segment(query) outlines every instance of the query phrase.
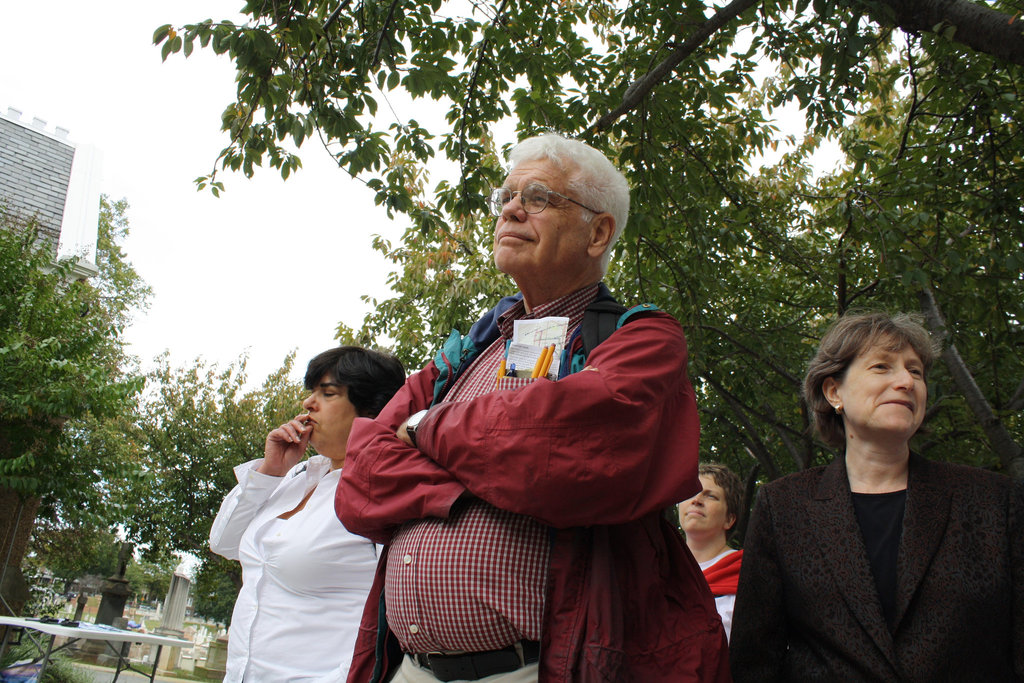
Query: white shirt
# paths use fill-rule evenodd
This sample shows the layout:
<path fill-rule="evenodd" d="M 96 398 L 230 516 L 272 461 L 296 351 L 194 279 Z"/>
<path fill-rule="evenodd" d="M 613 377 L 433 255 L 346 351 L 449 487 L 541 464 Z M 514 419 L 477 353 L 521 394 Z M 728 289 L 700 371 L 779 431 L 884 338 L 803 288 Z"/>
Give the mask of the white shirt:
<path fill-rule="evenodd" d="M 262 460 L 251 461 L 233 469 L 239 483 L 226 497 L 210 531 L 210 547 L 216 553 L 241 562 L 243 584 L 235 604 L 229 634 L 226 683 L 260 683 L 344 681 L 348 673 L 362 611 L 375 573 L 378 552 L 372 542 L 347 531 L 334 512 L 335 489 L 342 469 L 330 471 L 331 460 L 318 455 L 298 465 L 282 478 L 255 472 Z M 307 493 L 316 487 L 303 509 L 285 521 L 277 516 L 295 508 Z"/>
<path fill-rule="evenodd" d="M 731 593 L 730 595 L 716 596 L 715 599 L 716 608 L 721 618 L 728 639 L 731 638 L 731 625 L 736 595 Z M 737 550 L 729 548 L 724 551 L 710 560 L 698 563 L 702 571 L 710 567 L 723 558 Z"/>

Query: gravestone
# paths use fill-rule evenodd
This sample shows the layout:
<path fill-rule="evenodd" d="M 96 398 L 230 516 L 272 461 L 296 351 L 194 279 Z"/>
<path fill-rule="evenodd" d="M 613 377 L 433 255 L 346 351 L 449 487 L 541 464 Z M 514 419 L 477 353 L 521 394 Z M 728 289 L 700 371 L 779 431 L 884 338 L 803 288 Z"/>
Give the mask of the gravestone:
<path fill-rule="evenodd" d="M 180 638 L 184 637 L 184 620 L 191 580 L 185 575 L 184 563 L 176 569 L 171 579 L 167 597 L 163 606 L 163 618 L 160 626 L 154 630 L 154 634 Z M 158 668 L 159 673 L 171 673 L 177 668 L 181 648 L 175 647 L 164 647 L 161 653 Z"/>
<path fill-rule="evenodd" d="M 95 624 L 102 624 L 114 626 L 123 625 L 123 613 L 130 591 L 125 574 L 127 565 L 132 555 L 133 547 L 131 543 L 123 542 L 120 547 L 118 573 L 104 580 L 102 587 L 102 597 L 95 620 Z M 100 665 L 116 665 L 118 660 L 116 653 L 111 651 L 110 647 L 121 647 L 117 645 L 112 645 L 100 640 L 88 640 L 81 644 L 79 651 L 83 657 L 94 661 Z M 85 604 L 79 600 L 83 611 Z"/>

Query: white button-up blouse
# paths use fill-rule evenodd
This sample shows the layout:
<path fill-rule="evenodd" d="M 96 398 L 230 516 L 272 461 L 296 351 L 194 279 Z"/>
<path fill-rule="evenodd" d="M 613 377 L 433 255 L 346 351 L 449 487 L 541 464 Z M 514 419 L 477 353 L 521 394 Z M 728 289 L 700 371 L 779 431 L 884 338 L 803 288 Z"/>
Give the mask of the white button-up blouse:
<path fill-rule="evenodd" d="M 377 553 L 373 543 L 346 530 L 334 512 L 335 490 L 342 470 L 330 471 L 331 460 L 318 455 L 296 466 L 282 478 L 255 472 L 262 459 L 235 467 L 238 485 L 227 495 L 211 528 L 210 547 L 215 553 L 241 562 L 243 584 L 235 604 L 229 634 L 226 683 L 259 683 L 344 681 L 348 673 L 361 614 L 375 572 Z M 277 516 L 294 509 L 307 493 L 316 487 L 303 509 L 285 521 Z"/>

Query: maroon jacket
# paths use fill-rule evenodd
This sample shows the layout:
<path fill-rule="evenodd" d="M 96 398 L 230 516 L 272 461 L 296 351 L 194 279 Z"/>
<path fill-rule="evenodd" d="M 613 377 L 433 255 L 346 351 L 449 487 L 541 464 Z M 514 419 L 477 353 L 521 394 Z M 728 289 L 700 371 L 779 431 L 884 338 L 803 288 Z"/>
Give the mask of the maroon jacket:
<path fill-rule="evenodd" d="M 518 391 L 497 391 L 470 401 L 436 405 L 417 430 L 418 451 L 393 436 L 396 428 L 411 414 L 430 405 L 438 370 L 432 363 L 412 376 L 376 420 L 356 419 L 350 435 L 347 459 L 335 501 L 338 515 L 348 529 L 384 544 L 402 523 L 430 516 L 445 517 L 460 496 L 475 496 L 499 508 L 532 517 L 553 528 L 540 667 L 541 682 L 635 681 L 644 683 L 729 680 L 726 638 L 703 575 L 679 535 L 662 517 L 661 509 L 697 494 L 698 419 L 694 394 L 686 373 L 686 344 L 679 324 L 660 312 L 628 323 L 599 345 L 589 357 L 587 369 L 554 382 L 542 379 Z M 348 682 L 364 683 L 399 664 L 374 655 L 379 636 L 386 636 L 386 623 L 379 625 L 385 556 L 363 615 Z"/>

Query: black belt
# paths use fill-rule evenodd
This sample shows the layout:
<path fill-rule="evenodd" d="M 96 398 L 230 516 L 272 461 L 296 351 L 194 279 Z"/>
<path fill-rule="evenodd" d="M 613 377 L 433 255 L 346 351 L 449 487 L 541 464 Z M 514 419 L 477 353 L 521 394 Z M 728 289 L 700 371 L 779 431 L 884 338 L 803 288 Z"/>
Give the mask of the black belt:
<path fill-rule="evenodd" d="M 525 666 L 539 661 L 540 642 L 523 640 L 516 644 L 503 649 L 454 655 L 434 654 L 410 654 L 419 666 L 428 669 L 439 681 L 477 680 L 493 675 L 515 671 Z"/>

